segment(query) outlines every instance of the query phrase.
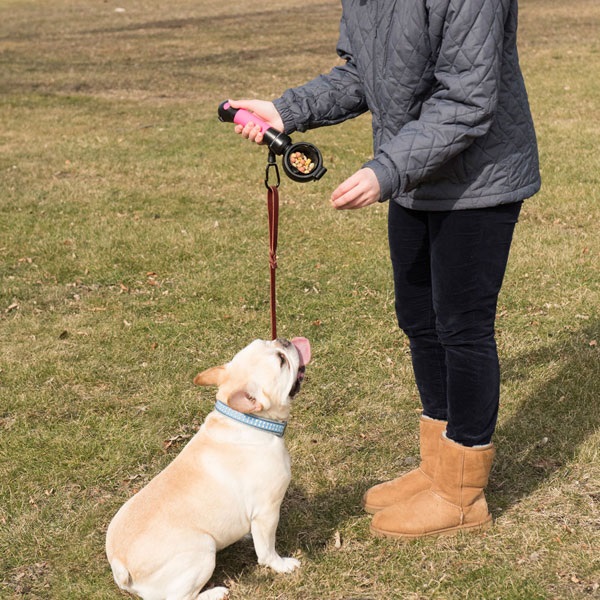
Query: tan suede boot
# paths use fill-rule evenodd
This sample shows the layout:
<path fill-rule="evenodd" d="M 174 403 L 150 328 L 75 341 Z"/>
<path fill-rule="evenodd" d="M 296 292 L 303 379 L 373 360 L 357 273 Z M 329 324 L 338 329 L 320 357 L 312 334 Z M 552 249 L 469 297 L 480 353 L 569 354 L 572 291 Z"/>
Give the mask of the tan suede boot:
<path fill-rule="evenodd" d="M 363 497 L 363 507 L 366 512 L 373 514 L 396 503 L 402 502 L 422 491 L 430 488 L 433 478 L 435 466 L 437 462 L 438 446 L 441 434 L 445 431 L 448 422 L 421 416 L 420 421 L 420 451 L 421 461 L 419 467 L 410 471 L 402 476 L 375 486 L 366 491 Z"/>
<path fill-rule="evenodd" d="M 408 539 L 429 536 L 453 534 L 463 530 L 478 530 L 487 528 L 492 521 L 483 491 L 487 484 L 495 451 L 492 444 L 473 448 L 460 445 L 442 435 L 439 444 L 439 456 L 431 488 L 422 492 L 403 502 L 395 504 L 375 514 L 370 529 L 375 535 Z"/>

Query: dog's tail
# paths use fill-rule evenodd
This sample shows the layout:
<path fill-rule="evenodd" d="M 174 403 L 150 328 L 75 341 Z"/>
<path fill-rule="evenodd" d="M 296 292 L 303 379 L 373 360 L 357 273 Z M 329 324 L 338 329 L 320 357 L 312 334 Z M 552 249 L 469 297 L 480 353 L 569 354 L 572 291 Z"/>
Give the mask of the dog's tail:
<path fill-rule="evenodd" d="M 123 563 L 117 558 L 113 558 L 111 562 L 111 566 L 113 574 L 114 579 L 116 583 L 121 589 L 125 590 L 129 590 L 133 582 L 131 576 L 129 572 Z"/>

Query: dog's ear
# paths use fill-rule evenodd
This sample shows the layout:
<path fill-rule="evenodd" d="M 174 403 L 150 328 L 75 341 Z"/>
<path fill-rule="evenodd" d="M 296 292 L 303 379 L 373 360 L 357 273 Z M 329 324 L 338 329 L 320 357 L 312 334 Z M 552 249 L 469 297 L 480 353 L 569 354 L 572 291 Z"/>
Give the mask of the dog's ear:
<path fill-rule="evenodd" d="M 220 386 L 223 382 L 225 378 L 226 372 L 225 366 L 219 366 L 210 368 L 200 373 L 195 377 L 193 381 L 196 385 L 208 386 L 212 385 L 215 386 Z"/>
<path fill-rule="evenodd" d="M 261 412 L 264 408 L 261 402 L 244 390 L 238 390 L 229 396 L 227 400 L 228 405 L 235 410 L 244 413 Z"/>

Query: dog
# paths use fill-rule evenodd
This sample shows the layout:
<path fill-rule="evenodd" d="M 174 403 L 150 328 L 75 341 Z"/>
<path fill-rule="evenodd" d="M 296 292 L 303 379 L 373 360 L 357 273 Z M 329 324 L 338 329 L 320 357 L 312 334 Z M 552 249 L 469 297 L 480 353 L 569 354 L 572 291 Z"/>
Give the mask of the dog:
<path fill-rule="evenodd" d="M 215 570 L 215 553 L 251 533 L 259 564 L 268 566 L 279 573 L 290 573 L 301 565 L 296 558 L 280 556 L 274 548 L 281 504 L 291 478 L 289 456 L 282 437 L 290 411 L 291 400 L 299 390 L 311 354 L 310 343 L 306 338 L 295 338 L 290 341 L 282 339 L 270 341 L 256 340 L 235 355 L 229 363 L 203 371 L 194 378 L 194 384 L 218 386 L 216 405 L 196 434 L 173 461 L 141 490 L 124 504 L 109 524 L 106 539 L 106 551 L 115 581 L 120 588 L 148 600 L 224 600 L 228 595 L 227 587 L 215 587 L 201 592 Z"/>

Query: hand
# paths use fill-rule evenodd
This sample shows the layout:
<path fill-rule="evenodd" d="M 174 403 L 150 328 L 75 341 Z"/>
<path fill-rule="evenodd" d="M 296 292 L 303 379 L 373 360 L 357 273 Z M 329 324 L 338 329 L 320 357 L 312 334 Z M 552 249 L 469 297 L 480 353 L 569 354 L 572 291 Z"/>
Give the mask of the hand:
<path fill-rule="evenodd" d="M 272 102 L 260 100 L 230 100 L 229 103 L 234 108 L 241 108 L 254 113 L 261 119 L 279 131 L 284 131 L 284 125 L 280 116 L 277 110 Z M 261 144 L 263 140 L 263 134 L 259 126 L 249 122 L 246 126 L 236 125 L 235 132 L 242 135 L 245 138 L 258 144 Z"/>
<path fill-rule="evenodd" d="M 334 208 L 339 209 L 353 209 L 362 208 L 379 201 L 381 192 L 379 183 L 374 171 L 369 168 L 363 168 L 355 173 L 341 184 L 331 195 L 331 202 Z"/>

